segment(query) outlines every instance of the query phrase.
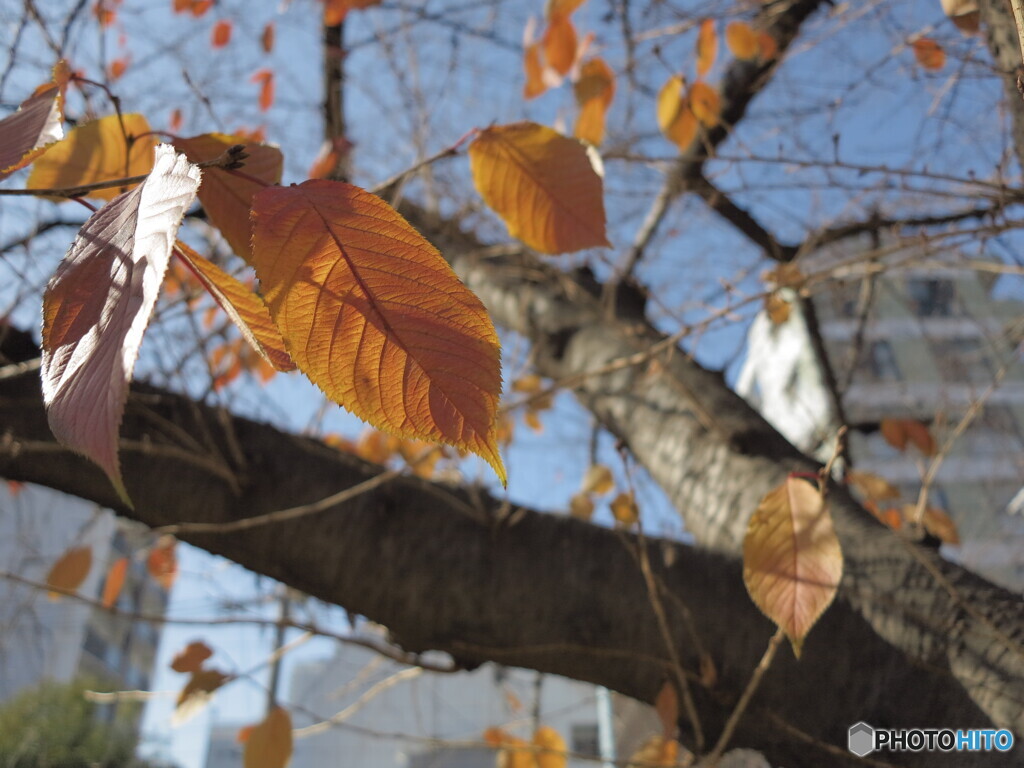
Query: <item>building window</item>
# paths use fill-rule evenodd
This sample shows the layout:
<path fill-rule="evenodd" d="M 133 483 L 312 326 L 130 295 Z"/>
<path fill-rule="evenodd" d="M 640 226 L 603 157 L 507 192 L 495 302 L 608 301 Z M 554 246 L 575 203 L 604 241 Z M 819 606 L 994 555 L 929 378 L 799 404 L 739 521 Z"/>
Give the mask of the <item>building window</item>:
<path fill-rule="evenodd" d="M 575 724 L 571 726 L 571 748 L 573 752 L 579 755 L 587 757 L 600 757 L 600 751 L 599 734 L 597 724 Z"/>
<path fill-rule="evenodd" d="M 887 341 L 881 340 L 872 343 L 870 349 L 870 363 L 873 377 L 879 381 L 898 381 L 901 377 L 900 372 L 892 346 Z"/>
<path fill-rule="evenodd" d="M 947 317 L 953 315 L 954 293 L 954 287 L 952 281 L 937 279 L 912 279 L 907 281 L 907 293 L 911 303 L 911 308 L 918 317 Z"/>
<path fill-rule="evenodd" d="M 935 357 L 935 363 L 941 377 L 948 382 L 985 384 L 992 383 L 993 373 L 989 365 L 986 353 L 979 339 L 952 339 L 933 342 L 932 345 Z"/>

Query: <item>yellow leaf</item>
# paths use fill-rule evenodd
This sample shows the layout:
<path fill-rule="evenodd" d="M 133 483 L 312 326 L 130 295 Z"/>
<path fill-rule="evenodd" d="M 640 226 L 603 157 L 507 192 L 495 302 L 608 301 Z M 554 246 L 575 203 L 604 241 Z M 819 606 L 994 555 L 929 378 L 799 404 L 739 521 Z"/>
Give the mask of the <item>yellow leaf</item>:
<path fill-rule="evenodd" d="M 583 493 L 594 493 L 599 495 L 603 495 L 611 491 L 614 487 L 614 479 L 611 470 L 605 465 L 597 464 L 589 467 L 582 481 L 580 491 Z"/>
<path fill-rule="evenodd" d="M 483 735 L 484 741 L 491 745 L 499 748 L 497 764 L 499 768 L 537 768 L 534 753 L 529 744 L 524 740 L 509 734 L 501 729 L 492 727 L 487 729 Z"/>
<path fill-rule="evenodd" d="M 941 70 L 945 64 L 945 53 L 942 47 L 935 41 L 929 38 L 922 37 L 915 40 L 912 44 L 913 52 L 918 63 L 924 68 L 930 70 Z"/>
<path fill-rule="evenodd" d="M 611 247 L 606 237 L 602 179 L 594 167 L 586 149 L 579 141 L 567 138 L 544 126 L 527 122 L 484 129 L 469 147 L 470 162 L 475 186 L 487 204 L 503 219 L 511 234 L 538 251 L 550 254 L 570 252 L 592 247 Z"/>
<path fill-rule="evenodd" d="M 868 498 L 876 501 L 899 498 L 900 494 L 899 490 L 886 480 L 872 473 L 850 470 L 846 474 L 846 481 Z"/>
<path fill-rule="evenodd" d="M 659 92 L 657 103 L 658 124 L 663 134 L 682 151 L 686 151 L 698 136 L 699 123 L 689 106 L 689 100 L 683 95 L 684 79 L 679 75 L 670 77 Z"/>
<path fill-rule="evenodd" d="M 57 189 L 81 186 L 93 183 L 147 174 L 153 168 L 155 148 L 158 142 L 145 118 L 138 114 L 124 114 L 124 130 L 116 114 L 75 127 L 65 139 L 53 144 L 36 160 L 26 184 L 29 189 Z M 111 200 L 124 190 L 116 187 L 91 191 L 88 197 Z"/>
<path fill-rule="evenodd" d="M 594 510 L 594 503 L 589 495 L 581 492 L 572 496 L 570 500 L 570 515 L 575 518 L 587 521 L 591 520 Z"/>
<path fill-rule="evenodd" d="M 688 95 L 690 107 L 693 113 L 700 122 L 709 128 L 718 125 L 720 112 L 720 98 L 718 92 L 712 87 L 705 83 L 698 81 L 693 84 Z"/>
<path fill-rule="evenodd" d="M 254 293 L 238 280 L 225 272 L 182 242 L 178 240 L 175 245 L 176 252 L 192 269 L 194 274 L 241 331 L 247 342 L 278 370 L 283 371 L 295 370 L 295 365 L 285 349 L 284 340 L 273 321 L 262 297 Z"/>
<path fill-rule="evenodd" d="M 649 768 L 654 765 L 660 768 L 670 768 L 677 765 L 680 746 L 678 742 L 673 739 L 668 739 L 661 736 L 655 736 L 650 739 L 634 754 L 630 757 L 627 768 Z"/>
<path fill-rule="evenodd" d="M 178 725 L 190 719 L 201 711 L 208 703 L 214 692 L 230 680 L 230 676 L 213 669 L 198 669 L 191 673 L 190 679 L 179 693 L 172 718 L 172 724 Z"/>
<path fill-rule="evenodd" d="M 615 91 L 614 73 L 603 59 L 595 58 L 583 64 L 579 78 L 574 85 L 574 93 L 579 109 L 574 132 L 575 136 L 596 146 L 600 145 L 604 138 L 606 113 L 613 99 Z"/>
<path fill-rule="evenodd" d="M 551 18 L 541 40 L 544 56 L 547 65 L 560 75 L 564 76 L 569 73 L 575 61 L 578 44 L 575 28 L 568 15 L 558 15 Z"/>
<path fill-rule="evenodd" d="M 275 706 L 264 720 L 253 728 L 248 734 L 243 755 L 244 768 L 285 768 L 291 759 L 293 742 L 292 737 L 292 725 L 290 716 L 285 709 Z"/>
<path fill-rule="evenodd" d="M 398 436 L 446 443 L 482 456 L 492 466 L 504 484 L 506 478 L 496 438 L 496 412 L 501 385 L 499 340 L 481 301 L 462 284 L 438 251 L 382 199 L 351 184 L 313 179 L 298 186 L 264 189 L 254 200 L 254 264 L 272 316 L 296 365 L 328 396 L 371 424 Z"/>
<path fill-rule="evenodd" d="M 548 726 L 540 726 L 536 731 L 533 738 L 533 745 L 540 749 L 535 754 L 535 760 L 536 768 L 566 768 L 568 762 L 566 742 L 555 729 Z"/>
<path fill-rule="evenodd" d="M 244 145 L 247 157 L 239 175 L 225 169 L 211 167 L 204 170 L 202 182 L 198 192 L 199 200 L 213 225 L 221 232 L 234 252 L 252 264 L 250 211 L 254 197 L 264 186 L 277 184 L 281 178 L 283 159 L 280 149 L 250 141 L 242 137 L 217 133 L 211 133 L 173 141 L 174 146 L 181 151 L 194 163 L 217 159 L 233 145 Z"/>
<path fill-rule="evenodd" d="M 725 34 L 727 47 L 736 58 L 743 60 L 752 60 L 759 56 L 761 49 L 758 35 L 748 24 L 735 20 L 727 25 Z"/>
<path fill-rule="evenodd" d="M 52 566 L 46 578 L 46 584 L 51 587 L 67 591 L 76 591 L 86 579 L 91 569 L 92 561 L 92 552 L 90 547 L 80 547 L 67 550 Z M 62 596 L 56 592 L 50 592 L 48 596 L 52 600 L 57 600 Z"/>
<path fill-rule="evenodd" d="M 705 19 L 701 24 L 698 35 L 696 50 L 697 58 L 696 71 L 699 78 L 706 75 L 712 67 L 717 57 L 718 40 L 713 19 Z"/>
<path fill-rule="evenodd" d="M 613 499 L 610 504 L 610 509 L 616 521 L 625 526 L 630 526 L 636 524 L 639 519 L 639 509 L 631 493 L 622 492 Z"/>
<path fill-rule="evenodd" d="M 539 413 L 537 409 L 532 407 L 527 409 L 524 415 L 524 422 L 535 432 L 539 434 L 543 432 L 543 425 L 540 419 Z"/>
<path fill-rule="evenodd" d="M 105 582 L 101 601 L 103 606 L 107 608 L 113 607 L 121 593 L 127 572 L 129 562 L 126 557 L 121 557 L 112 564 L 108 571 Z"/>
<path fill-rule="evenodd" d="M 794 653 L 799 657 L 803 641 L 810 629 L 834 598 L 842 575 L 842 555 L 830 516 L 818 488 L 802 479 L 791 477 L 764 497 L 749 522 L 744 542 L 744 581 L 755 604 L 774 622 L 782 628 L 793 644 Z"/>
<path fill-rule="evenodd" d="M 541 377 L 536 374 L 529 374 L 514 381 L 511 386 L 512 391 L 528 394 L 535 394 L 539 392 L 543 389 L 543 383 Z"/>

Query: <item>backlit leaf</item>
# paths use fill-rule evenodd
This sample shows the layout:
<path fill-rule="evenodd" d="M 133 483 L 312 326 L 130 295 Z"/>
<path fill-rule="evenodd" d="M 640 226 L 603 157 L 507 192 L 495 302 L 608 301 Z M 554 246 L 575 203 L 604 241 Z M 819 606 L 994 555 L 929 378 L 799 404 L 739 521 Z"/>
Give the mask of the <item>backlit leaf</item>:
<path fill-rule="evenodd" d="M 597 58 L 586 61 L 582 66 L 579 78 L 574 85 L 574 93 L 579 111 L 574 132 L 575 136 L 596 146 L 600 145 L 604 138 L 606 113 L 614 97 L 615 89 L 614 73 L 603 59 Z"/>
<path fill-rule="evenodd" d="M 172 588 L 177 576 L 178 569 L 176 553 L 176 540 L 171 536 L 163 535 L 151 549 L 147 561 L 147 568 L 150 575 L 162 588 L 168 591 Z"/>
<path fill-rule="evenodd" d="M 757 33 L 745 22 L 735 21 L 727 24 L 725 34 L 727 46 L 732 54 L 738 59 L 745 60 L 751 60 L 757 58 L 761 52 L 761 48 Z"/>
<path fill-rule="evenodd" d="M 263 721 L 249 731 L 245 744 L 243 756 L 244 768 L 286 768 L 291 758 L 293 745 L 291 718 L 287 711 L 279 706 L 275 706 Z"/>
<path fill-rule="evenodd" d="M 698 77 L 702 77 L 710 71 L 717 57 L 718 40 L 713 19 L 705 19 L 701 24 L 698 35 L 696 50 L 697 58 L 696 70 Z"/>
<path fill-rule="evenodd" d="M 211 167 L 204 171 L 203 180 L 198 193 L 200 201 L 210 220 L 222 234 L 235 253 L 252 264 L 250 211 L 254 195 L 266 186 L 280 182 L 284 158 L 278 148 L 258 143 L 240 136 L 215 133 L 209 133 L 185 139 L 177 139 L 173 143 L 176 148 L 185 153 L 191 162 L 198 163 L 216 159 L 232 146 L 242 144 L 247 155 L 241 174 L 236 174 L 226 169 Z"/>
<path fill-rule="evenodd" d="M 93 460 L 107 473 L 118 492 L 127 502 L 118 461 L 118 431 L 138 350 L 166 272 L 177 229 L 199 186 L 200 171 L 168 145 L 158 146 L 155 167 L 145 183 L 113 200 L 88 219 L 44 292 L 41 377 L 50 428 L 61 443 Z"/>
<path fill-rule="evenodd" d="M 285 371 L 295 370 L 295 365 L 286 351 L 283 339 L 272 319 L 263 299 L 238 280 L 225 272 L 179 240 L 175 246 L 176 253 L 190 265 L 194 274 L 241 331 L 247 342 L 278 370 Z"/>
<path fill-rule="evenodd" d="M 121 56 L 110 62 L 107 71 L 107 76 L 110 82 L 115 82 L 123 76 L 127 70 L 129 63 L 128 57 Z"/>
<path fill-rule="evenodd" d="M 581 485 L 581 492 L 586 493 L 594 493 L 599 495 L 603 495 L 611 491 L 614 487 L 614 479 L 611 470 L 606 465 L 596 464 L 589 467 L 583 478 Z"/>
<path fill-rule="evenodd" d="M 54 70 L 55 80 L 38 88 L 34 94 L 20 105 L 18 110 L 0 121 L 0 179 L 5 178 L 15 171 L 26 166 L 42 153 L 48 145 L 63 138 L 63 108 L 64 92 L 67 80 L 66 65 L 62 60 Z"/>
<path fill-rule="evenodd" d="M 233 26 L 230 20 L 226 19 L 220 19 L 214 26 L 211 33 L 211 47 L 218 49 L 227 46 L 230 42 L 232 34 Z"/>
<path fill-rule="evenodd" d="M 193 673 L 198 671 L 203 665 L 205 661 L 212 657 L 213 653 L 209 646 L 201 641 L 193 641 L 186 646 L 183 650 L 176 654 L 170 665 L 172 670 L 181 673 Z"/>
<path fill-rule="evenodd" d="M 610 246 L 605 234 L 605 217 L 602 179 L 594 167 L 583 144 L 535 123 L 524 122 L 484 129 L 468 148 L 475 186 L 485 201 L 504 221 L 510 233 L 534 249 L 549 254 L 571 252 L 591 247 Z"/>
<path fill-rule="evenodd" d="M 78 547 L 70 549 L 63 553 L 50 569 L 46 577 L 46 584 L 51 587 L 67 591 L 76 591 L 86 579 L 91 569 L 92 561 L 92 551 L 90 547 Z M 62 596 L 56 592 L 50 592 L 48 597 L 52 600 L 57 600 Z"/>
<path fill-rule="evenodd" d="M 130 561 L 125 557 L 121 557 L 112 564 L 107 573 L 101 600 L 103 607 L 110 608 L 114 606 L 122 590 Z"/>
<path fill-rule="evenodd" d="M 632 494 L 627 492 L 621 492 L 610 503 L 610 509 L 616 521 L 622 525 L 627 526 L 635 525 L 639 519 L 639 509 Z"/>
<path fill-rule="evenodd" d="M 559 16 L 566 16 L 570 15 L 588 0 L 548 0 L 545 9 L 545 16 L 548 18 Z"/>
<path fill-rule="evenodd" d="M 708 128 L 718 125 L 721 108 L 719 94 L 713 87 L 705 83 L 698 81 L 693 84 L 688 95 L 690 108 L 698 120 Z"/>
<path fill-rule="evenodd" d="M 264 189 L 254 200 L 254 264 L 270 311 L 295 362 L 328 396 L 371 424 L 400 436 L 446 443 L 479 455 L 490 463 L 504 483 L 505 473 L 496 443 L 496 410 L 501 387 L 499 341 L 482 303 L 462 284 L 438 251 L 381 199 L 357 187 L 340 182 L 312 180 L 293 187 Z"/>
<path fill-rule="evenodd" d="M 755 604 L 774 622 L 781 627 L 789 638 L 798 657 L 805 637 L 835 596 L 842 574 L 843 559 L 827 508 L 817 487 L 799 478 L 791 477 L 764 497 L 749 522 L 744 542 L 744 581 Z"/>
<path fill-rule="evenodd" d="M 929 38 L 923 37 L 916 40 L 912 43 L 913 52 L 918 63 L 924 68 L 930 70 L 941 70 L 945 64 L 945 53 L 940 44 Z"/>
<path fill-rule="evenodd" d="M 547 65 L 561 76 L 567 75 L 575 62 L 578 44 L 575 28 L 568 15 L 558 15 L 551 18 L 541 40 L 541 44 Z"/>
<path fill-rule="evenodd" d="M 157 143 L 145 118 L 138 114 L 124 114 L 123 119 L 124 128 L 115 114 L 75 127 L 65 139 L 52 145 L 36 160 L 26 184 L 29 189 L 56 189 L 74 187 L 105 181 L 147 174 L 153 167 L 154 149 Z M 91 191 L 88 197 L 111 200 L 122 192 L 118 187 Z"/>
<path fill-rule="evenodd" d="M 544 77 L 544 67 L 542 59 L 541 45 L 538 41 L 526 45 L 524 49 L 524 65 L 525 81 L 523 91 L 523 98 L 529 100 L 543 94 L 549 87 Z"/>
<path fill-rule="evenodd" d="M 683 92 L 685 80 L 677 75 L 670 77 L 659 92 L 657 103 L 657 117 L 659 126 L 664 136 L 682 151 L 687 150 L 697 137 L 699 130 L 699 124 L 689 105 L 689 101 Z"/>
<path fill-rule="evenodd" d="M 566 768 L 568 761 L 566 742 L 557 731 L 549 726 L 539 726 L 535 732 L 533 738 L 533 745 L 540 749 L 535 754 L 535 768 Z"/>
<path fill-rule="evenodd" d="M 213 693 L 232 678 L 228 675 L 213 669 L 198 669 L 191 674 L 189 680 L 180 692 L 176 702 L 175 709 L 171 721 L 173 725 L 180 725 L 195 716 L 209 703 Z"/>

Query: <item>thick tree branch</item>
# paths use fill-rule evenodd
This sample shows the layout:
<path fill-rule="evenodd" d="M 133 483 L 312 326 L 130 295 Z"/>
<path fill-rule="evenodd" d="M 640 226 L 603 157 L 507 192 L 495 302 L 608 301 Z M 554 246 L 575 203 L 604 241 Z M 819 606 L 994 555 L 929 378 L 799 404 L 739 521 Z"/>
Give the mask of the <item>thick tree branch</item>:
<path fill-rule="evenodd" d="M 314 516 L 226 534 L 183 534 L 182 539 L 391 627 L 394 639 L 409 651 L 444 650 L 469 667 L 490 659 L 598 683 L 651 703 L 668 675 L 664 644 L 636 558 L 636 537 L 569 519 L 518 508 L 504 515 L 498 502 L 482 495 L 403 476 Z M 136 506 L 126 510 L 99 469 L 55 444 L 47 426 L 36 374 L 29 372 L 0 381 L 0 475 L 47 485 L 103 504 L 154 527 L 184 520 L 221 524 L 322 498 L 378 474 L 381 469 L 307 438 L 290 435 L 150 387 L 135 386 L 126 412 L 122 449 L 126 482 Z M 989 720 L 950 677 L 940 657 L 930 664 L 913 664 L 886 642 L 845 602 L 832 607 L 809 637 L 800 663 L 786 649 L 768 672 L 732 741 L 762 750 L 774 764 L 799 766 L 862 764 L 824 751 L 815 742 L 843 747 L 847 725 L 861 718 L 904 725 L 985 726 Z M 720 732 L 749 679 L 773 630 L 745 595 L 738 563 L 732 557 L 656 540 L 649 542 L 648 556 L 656 579 L 665 587 L 671 632 L 686 669 L 696 672 L 699 662 L 677 604 L 687 605 L 696 631 L 712 653 L 719 680 L 711 689 L 694 684 L 697 703 L 710 736 Z M 913 754 L 908 765 L 968 766 L 971 758 Z M 23 336 L 10 334 L 4 346 L 11 361 L 33 352 Z M 202 450 L 190 448 L 191 460 L 184 460 L 178 434 L 201 435 Z M 984 753 L 976 765 L 1010 765 L 1010 759 Z"/>

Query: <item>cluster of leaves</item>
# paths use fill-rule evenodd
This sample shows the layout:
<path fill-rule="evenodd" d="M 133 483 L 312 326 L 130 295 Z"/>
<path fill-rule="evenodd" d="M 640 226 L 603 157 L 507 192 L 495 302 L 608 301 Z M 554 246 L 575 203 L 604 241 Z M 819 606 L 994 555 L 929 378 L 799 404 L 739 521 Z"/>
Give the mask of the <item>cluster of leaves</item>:
<path fill-rule="evenodd" d="M 51 600 L 58 600 L 62 594 L 76 592 L 90 575 L 93 565 L 93 555 L 91 547 L 73 546 L 68 549 L 53 563 L 46 576 L 45 583 L 52 590 L 47 594 Z M 149 576 L 167 592 L 171 589 L 177 576 L 178 570 L 176 551 L 176 540 L 171 536 L 163 535 L 151 547 L 139 553 L 139 557 L 145 559 Z M 109 566 L 105 578 L 101 601 L 103 607 L 110 609 L 116 604 L 124 585 L 129 566 L 129 557 L 116 558 Z"/>
<path fill-rule="evenodd" d="M 614 476 L 610 468 L 601 464 L 595 464 L 589 467 L 582 480 L 580 490 L 570 498 L 570 514 L 579 519 L 590 520 L 594 514 L 597 499 L 603 496 L 611 495 L 616 489 Z M 640 520 L 640 511 L 631 488 L 618 491 L 608 502 L 611 513 L 618 524 L 627 527 L 634 525 Z"/>
<path fill-rule="evenodd" d="M 175 257 L 237 325 L 246 341 L 274 370 L 300 369 L 331 398 L 372 424 L 403 439 L 444 443 L 480 455 L 505 479 L 497 441 L 497 404 L 500 391 L 500 348 L 493 327 L 480 301 L 464 287 L 438 252 L 382 199 L 354 185 L 318 179 L 280 188 L 282 158 L 279 149 L 221 133 L 175 138 L 163 145 L 143 115 L 117 113 L 81 124 L 62 139 L 63 101 L 68 83 L 88 84 L 62 64 L 18 113 L 0 122 L 0 146 L 16 148 L 4 160 L 5 174 L 35 162 L 26 187 L 54 200 L 86 196 L 107 203 L 85 223 L 45 292 L 42 379 L 50 426 L 60 441 L 99 463 L 127 503 L 117 452 L 117 434 L 139 345 Z M 474 180 L 483 198 L 505 221 L 511 233 L 541 252 L 554 254 L 607 245 L 601 178 L 583 143 L 531 122 L 478 130 L 468 150 Z M 180 222 L 196 198 L 233 251 L 254 270 L 260 294 L 176 238 Z M 219 354 L 228 361 L 216 383 L 224 384 L 255 358 L 233 345 Z"/>

